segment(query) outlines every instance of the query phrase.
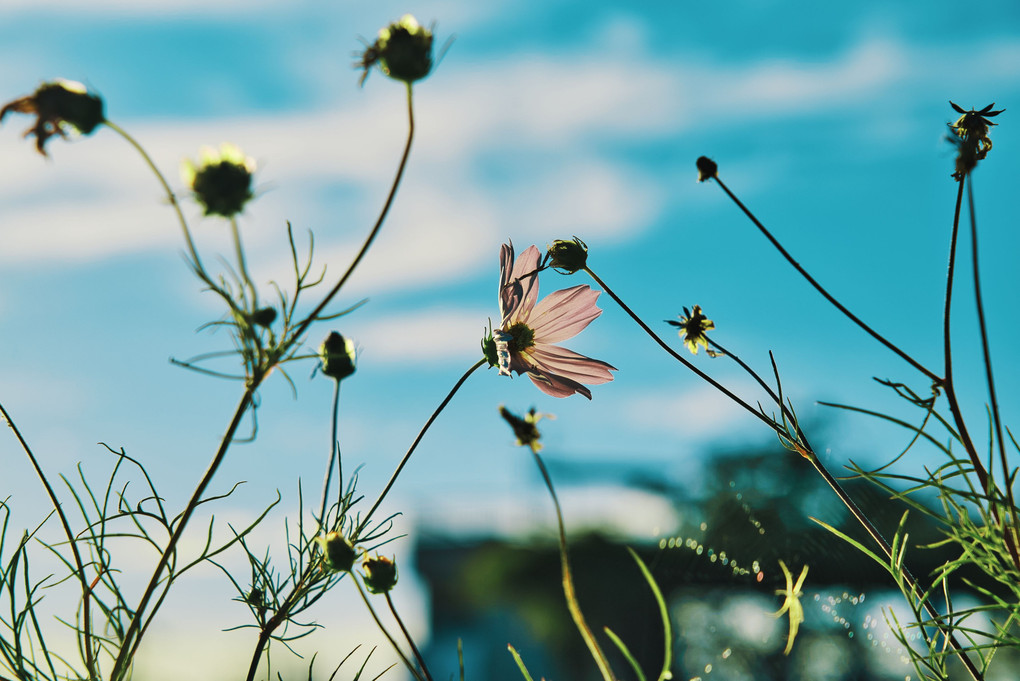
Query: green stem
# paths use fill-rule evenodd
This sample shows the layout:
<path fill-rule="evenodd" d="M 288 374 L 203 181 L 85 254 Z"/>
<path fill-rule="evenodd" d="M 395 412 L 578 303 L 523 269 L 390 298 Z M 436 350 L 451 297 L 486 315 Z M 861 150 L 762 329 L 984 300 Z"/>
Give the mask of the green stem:
<path fill-rule="evenodd" d="M 252 404 L 253 397 L 258 385 L 257 381 L 246 388 L 217 450 L 205 474 L 194 491 L 187 505 L 180 515 L 175 529 L 167 544 L 133 615 L 122 641 L 120 651 L 115 661 L 110 677 L 114 681 L 120 681 L 128 676 L 128 668 L 141 641 L 139 630 L 149 602 L 161 582 L 162 576 L 192 515 L 199 504 L 205 491 L 225 457 L 243 418 Z M 147 617 L 151 620 L 157 608 L 153 612 Z"/>
<path fill-rule="evenodd" d="M 388 482 L 369 511 L 360 522 L 351 539 L 352 543 L 357 541 L 362 532 L 367 526 L 369 521 L 394 484 L 397 478 L 409 460 L 418 445 L 432 424 L 473 372 L 488 362 L 483 358 L 470 367 L 457 382 L 448 394 L 435 410 L 426 422 L 392 474 Z"/>
<path fill-rule="evenodd" d="M 793 267 L 828 301 L 847 317 L 875 339 L 884 345 L 934 382 L 940 384 L 941 378 L 925 367 L 912 357 L 872 328 L 844 306 L 823 287 L 795 260 L 769 231 L 739 199 L 735 196 L 717 175 L 714 178 L 723 190 Z"/>
<path fill-rule="evenodd" d="M 177 215 L 193 266 L 199 273 L 205 272 L 193 240 L 186 220 L 175 195 L 163 175 L 145 149 L 130 135 L 122 128 L 109 120 L 105 120 L 104 124 L 123 138 L 140 154 L 145 162 L 152 171 L 161 185 L 170 203 Z"/>
<path fill-rule="evenodd" d="M 242 301 L 245 297 L 243 290 L 251 291 L 251 302 L 250 311 L 254 313 L 258 308 L 258 300 L 257 291 L 248 272 L 245 255 L 240 233 L 239 227 L 236 216 L 231 216 L 229 220 L 231 225 L 233 241 L 240 274 L 242 279 Z"/>
<path fill-rule="evenodd" d="M 607 659 L 590 628 L 586 622 L 577 599 L 569 561 L 564 523 L 561 508 L 550 477 L 542 459 L 538 453 L 532 450 L 533 455 L 553 501 L 558 524 L 559 550 L 561 560 L 562 582 L 565 597 L 569 611 L 574 622 L 598 667 L 604 681 L 615 681 L 615 677 Z"/>
<path fill-rule="evenodd" d="M 319 522 L 321 527 L 325 525 L 327 503 L 334 464 L 336 462 L 338 470 L 338 480 L 342 507 L 343 489 L 342 461 L 340 457 L 338 437 L 338 416 L 341 380 L 335 380 L 335 386 L 332 413 L 330 456 L 323 484 Z"/>
<path fill-rule="evenodd" d="M 42 483 L 59 519 L 73 556 L 77 575 L 81 586 L 83 597 L 82 633 L 85 652 L 85 661 L 90 680 L 95 680 L 99 678 L 94 657 L 91 628 L 90 599 L 92 588 L 86 577 L 84 566 L 75 538 L 61 504 L 34 454 L 4 406 L 0 403 L 0 415 L 11 429 L 23 450 L 29 459 L 37 475 Z"/>

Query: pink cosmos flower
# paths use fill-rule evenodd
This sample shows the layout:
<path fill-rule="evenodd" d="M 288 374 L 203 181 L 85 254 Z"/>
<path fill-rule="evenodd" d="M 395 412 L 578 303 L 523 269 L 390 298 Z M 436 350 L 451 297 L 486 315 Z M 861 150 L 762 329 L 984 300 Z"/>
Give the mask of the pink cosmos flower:
<path fill-rule="evenodd" d="M 613 366 L 555 345 L 576 335 L 601 314 L 602 310 L 595 305 L 599 294 L 586 284 L 554 292 L 537 304 L 540 251 L 532 245 L 515 262 L 513 244 L 503 244 L 500 254 L 500 281 L 499 296 L 501 324 L 493 333 L 500 375 L 510 375 L 511 370 L 518 374 L 526 373 L 539 389 L 553 397 L 566 397 L 578 393 L 591 400 L 591 391 L 581 383 L 592 385 L 605 383 L 614 379 L 609 370 L 617 370 Z"/>

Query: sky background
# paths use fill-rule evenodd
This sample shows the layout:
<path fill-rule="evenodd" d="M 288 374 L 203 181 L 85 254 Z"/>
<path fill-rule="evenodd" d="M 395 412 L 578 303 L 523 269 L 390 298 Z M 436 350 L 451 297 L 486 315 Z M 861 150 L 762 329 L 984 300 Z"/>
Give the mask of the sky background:
<path fill-rule="evenodd" d="M 1016 358 L 1017 222 L 1014 198 L 1020 170 L 1020 134 L 1011 120 L 1020 100 L 1020 4 L 993 0 L 967 12 L 947 1 L 829 3 L 757 0 L 722 2 L 350 2 L 255 0 L 4 0 L 0 5 L 0 100 L 9 101 L 58 76 L 84 82 L 105 98 L 107 116 L 140 140 L 180 193 L 179 163 L 206 145 L 233 142 L 258 161 L 258 198 L 240 219 L 253 277 L 268 296 L 270 280 L 287 281 L 286 220 L 302 242 L 314 231 L 316 260 L 335 278 L 346 266 L 381 207 L 407 133 L 402 86 L 375 71 L 360 89 L 353 55 L 380 27 L 409 11 L 436 28 L 437 47 L 456 37 L 432 76 L 415 87 L 417 135 L 404 181 L 382 234 L 334 308 L 370 300 L 350 316 L 310 332 L 312 349 L 333 327 L 358 341 L 359 372 L 344 384 L 340 433 L 347 471 L 362 463 L 361 489 L 372 499 L 434 407 L 478 356 L 482 330 L 495 315 L 499 244 L 511 238 L 518 249 L 576 235 L 588 242 L 590 266 L 661 335 L 680 346 L 668 319 L 697 303 L 716 324 L 715 338 L 767 375 L 774 350 L 786 389 L 830 466 L 885 461 L 906 444 L 907 435 L 815 405 L 820 399 L 889 409 L 914 417 L 871 377 L 898 379 L 925 393 L 924 378 L 857 329 L 803 282 L 713 183 L 697 184 L 694 162 L 702 154 L 717 160 L 722 178 L 833 294 L 923 363 L 940 367 L 944 280 L 955 190 L 945 124 L 955 117 L 948 103 L 1006 108 L 991 134 L 996 146 L 974 176 L 983 284 L 1004 419 L 1015 424 L 1020 363 Z M 11 114 L 0 128 L 0 395 L 51 474 L 72 474 L 77 463 L 100 479 L 111 464 L 99 441 L 142 459 L 171 503 L 181 504 L 212 453 L 240 394 L 240 386 L 176 368 L 167 361 L 230 347 L 226 335 L 195 330 L 222 313 L 184 266 L 179 228 L 154 179 L 131 149 L 107 128 L 69 144 L 55 138 L 45 160 L 20 135 L 31 119 Z M 548 514 L 539 481 L 495 408 L 556 413 L 543 431 L 550 460 L 632 462 L 697 491 L 700 460 L 723 446 L 772 441 L 762 426 L 663 354 L 605 295 L 602 317 L 565 346 L 617 366 L 616 381 L 593 389 L 594 400 L 548 398 L 527 380 L 478 371 L 444 412 L 403 475 L 386 510 L 407 512 L 402 531 L 431 522 L 512 530 Z M 213 487 L 249 481 L 218 513 L 237 521 L 281 492 L 288 512 L 296 507 L 297 479 L 317 491 L 328 451 L 331 385 L 307 364 L 293 369 L 298 397 L 278 378 L 262 389 L 258 442 L 234 448 Z M 661 501 L 609 488 L 605 479 L 597 490 L 566 495 L 575 517 L 615 522 L 651 540 L 673 524 Z M 958 379 L 967 412 L 982 433 L 985 401 L 966 266 L 956 296 Z M 46 511 L 37 483 L 12 437 L 0 441 L 4 491 L 26 526 Z M 229 226 L 184 203 L 206 263 L 229 251 Z M 694 361 L 753 403 L 762 397 L 732 363 L 699 355 Z M 543 293 L 588 281 L 549 273 L 542 278 Z M 265 541 L 282 542 L 279 523 Z"/>

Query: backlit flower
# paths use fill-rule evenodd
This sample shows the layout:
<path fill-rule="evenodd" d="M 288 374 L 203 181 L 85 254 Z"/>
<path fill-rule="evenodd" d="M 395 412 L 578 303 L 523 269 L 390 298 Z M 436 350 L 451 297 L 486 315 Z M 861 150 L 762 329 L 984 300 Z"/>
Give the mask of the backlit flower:
<path fill-rule="evenodd" d="M 990 127 L 997 124 L 987 119 L 1000 115 L 1004 110 L 993 111 L 994 102 L 980 110 L 966 110 L 950 101 L 952 108 L 961 115 L 956 121 L 949 126 L 955 137 L 950 139 L 958 146 L 958 155 L 956 161 L 956 172 L 952 175 L 957 179 L 961 179 L 976 166 L 977 162 L 983 160 L 992 148 L 992 143 L 988 135 Z"/>
<path fill-rule="evenodd" d="M 512 427 L 518 446 L 527 446 L 535 453 L 539 452 L 543 446 L 540 441 L 541 435 L 536 424 L 543 418 L 556 418 L 551 415 L 539 413 L 533 408 L 523 417 L 518 416 L 501 405 L 499 411 L 504 420 Z"/>
<path fill-rule="evenodd" d="M 531 246 L 515 261 L 512 243 L 501 246 L 499 300 L 501 323 L 492 333 L 492 344 L 495 348 L 494 356 L 489 357 L 490 365 L 498 366 L 500 375 L 527 374 L 539 389 L 553 397 L 566 397 L 577 392 L 591 400 L 591 392 L 583 384 L 595 385 L 611 381 L 613 366 L 555 345 L 576 335 L 602 313 L 595 303 L 599 295 L 586 284 L 554 292 L 536 304 L 538 296 L 538 268 L 541 255 L 537 247 Z"/>
<path fill-rule="evenodd" d="M 684 307 L 684 316 L 681 316 L 680 321 L 666 320 L 669 324 L 680 328 L 678 333 L 685 345 L 693 354 L 697 354 L 699 345 L 703 346 L 712 357 L 716 355 L 709 350 L 707 337 L 704 332 L 714 329 L 714 323 L 705 316 L 699 306 L 695 305 L 692 312 Z"/>
<path fill-rule="evenodd" d="M 69 131 L 85 135 L 92 133 L 105 119 L 103 101 L 99 96 L 89 92 L 84 85 L 73 81 L 59 79 L 44 83 L 31 95 L 19 98 L 8 103 L 0 110 L 0 122 L 10 112 L 33 114 L 37 116 L 36 124 L 25 132 L 25 137 L 35 135 L 37 150 L 46 156 L 45 145 L 49 138 L 56 135 L 66 138 Z"/>
<path fill-rule="evenodd" d="M 196 200 L 203 206 L 205 215 L 219 215 L 225 217 L 231 217 L 241 212 L 247 202 L 254 197 L 251 187 L 256 166 L 254 160 L 244 155 L 238 147 L 228 143 L 223 143 L 218 151 L 210 147 L 202 148 L 198 164 L 186 158 L 181 167 L 181 177 L 185 184 L 193 190 Z"/>
<path fill-rule="evenodd" d="M 399 20 L 380 30 L 376 41 L 365 49 L 355 67 L 365 69 L 359 82 L 363 84 L 372 66 L 378 65 L 385 74 L 394 79 L 412 83 L 427 76 L 433 65 L 432 54 L 433 34 L 431 30 L 420 25 L 413 15 L 406 14 Z"/>

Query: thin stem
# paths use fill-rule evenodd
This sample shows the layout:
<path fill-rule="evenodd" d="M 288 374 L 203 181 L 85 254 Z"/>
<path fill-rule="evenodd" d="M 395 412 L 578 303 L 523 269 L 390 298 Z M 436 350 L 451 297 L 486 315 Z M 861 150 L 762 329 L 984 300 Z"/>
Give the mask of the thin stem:
<path fill-rule="evenodd" d="M 84 565 L 68 520 L 54 491 L 34 454 L 4 406 L 0 403 L 0 415 L 11 429 L 23 450 L 26 454 L 44 487 L 49 498 L 57 514 L 71 550 L 76 568 L 76 573 L 82 588 L 83 600 L 83 632 L 86 666 L 90 679 L 98 679 L 92 640 L 90 606 L 89 602 L 92 588 L 85 575 Z"/>
<path fill-rule="evenodd" d="M 600 285 L 611 298 L 667 353 L 713 387 L 749 412 L 779 434 L 783 435 L 782 429 L 774 422 L 697 367 L 667 344 L 640 319 L 615 293 L 612 289 L 589 268 L 585 266 L 584 271 L 589 274 L 596 283 Z"/>
<path fill-rule="evenodd" d="M 987 471 L 980 458 L 966 425 L 955 391 L 951 334 L 951 317 L 953 288 L 955 276 L 955 267 L 959 230 L 959 222 L 963 198 L 964 186 L 962 180 L 959 184 L 955 205 L 949 256 L 943 322 L 944 366 L 944 378 L 941 384 L 946 394 L 947 402 L 956 424 L 961 442 L 965 449 L 984 492 L 991 499 L 990 481 Z M 992 510 L 998 521 L 998 514 L 993 502 Z"/>
<path fill-rule="evenodd" d="M 267 621 L 260 631 L 254 651 L 246 681 L 254 681 L 262 655 L 271 638 L 274 631 L 286 620 L 295 604 L 303 592 L 303 586 L 316 568 L 315 563 L 309 563 L 305 568 L 299 580 L 272 617 Z"/>
<path fill-rule="evenodd" d="M 569 560 L 564 523 L 561 508 L 550 477 L 542 459 L 536 451 L 532 450 L 533 455 L 553 501 L 557 519 L 563 590 L 569 611 L 573 620 L 596 663 L 605 681 L 615 681 L 615 677 L 606 657 L 585 620 L 576 597 Z"/>
<path fill-rule="evenodd" d="M 199 504 L 202 496 L 226 455 L 243 418 L 252 404 L 253 397 L 259 382 L 256 378 L 253 383 L 246 388 L 236 409 L 233 417 L 205 474 L 194 491 L 187 505 L 180 515 L 175 529 L 166 546 L 154 571 L 147 587 L 134 612 L 121 644 L 121 648 L 114 665 L 110 678 L 116 681 L 126 678 L 128 667 L 141 640 L 139 630 L 146 607 L 159 585 L 163 574 L 192 515 Z"/>
<path fill-rule="evenodd" d="M 410 634 L 399 615 L 395 607 L 389 592 L 387 591 L 384 595 L 390 611 L 400 628 L 425 676 L 428 681 L 433 681 L 424 659 Z"/>
<path fill-rule="evenodd" d="M 123 138 L 140 154 L 145 162 L 155 175 L 177 215 L 193 265 L 198 272 L 205 272 L 193 240 L 186 220 L 175 195 L 163 175 L 145 149 L 130 135 L 123 128 L 108 120 L 104 120 L 104 124 Z"/>
<path fill-rule="evenodd" d="M 230 221 L 235 252 L 236 257 L 243 284 L 242 290 L 247 289 L 251 294 L 251 312 L 257 311 L 258 306 L 258 298 L 256 289 L 252 281 L 247 268 L 246 259 L 241 238 L 240 231 L 236 216 L 230 216 Z M 242 292 L 242 300 L 245 298 Z"/>
<path fill-rule="evenodd" d="M 882 551 L 892 565 L 893 553 L 891 547 L 878 530 L 838 482 L 828 471 L 812 450 L 800 453 L 811 462 L 813 466 Z M 941 631 L 945 639 L 952 648 L 961 662 L 966 668 L 974 681 L 982 681 L 983 676 L 966 653 L 951 631 L 943 628 L 943 618 L 931 603 L 931 599 L 923 598 L 923 606 L 930 616 L 933 622 Z M 899 568 L 901 574 L 915 598 L 921 599 L 920 593 L 928 593 L 920 590 L 916 579 L 905 565 L 901 564 Z"/>
<path fill-rule="evenodd" d="M 338 416 L 341 380 L 335 380 L 335 387 L 332 412 L 331 439 L 330 456 L 323 485 L 319 520 L 320 526 L 324 526 L 325 522 L 327 501 L 329 494 L 334 463 L 336 462 L 338 470 L 338 481 L 342 503 L 343 487 L 342 462 L 340 457 L 338 437 Z"/>
<path fill-rule="evenodd" d="M 296 339 L 300 337 L 308 327 L 322 312 L 347 281 L 367 252 L 381 228 L 395 197 L 408 161 L 414 135 L 415 127 L 413 108 L 413 92 L 411 83 L 407 83 L 408 136 L 402 156 L 393 182 L 376 222 L 358 253 L 344 274 L 317 306 L 298 326 L 291 336 Z"/>
<path fill-rule="evenodd" d="M 992 415 L 1002 468 L 1006 502 L 1006 512 L 1012 520 L 1004 528 L 1004 536 L 1015 566 L 1020 567 L 1020 557 L 1017 550 L 1017 517 L 998 401 L 995 386 L 980 283 L 977 232 L 971 174 L 965 176 L 969 214 L 971 225 L 971 240 L 973 283 L 976 302 L 976 307 Z"/>
<path fill-rule="evenodd" d="M 354 543 L 367 526 L 370 519 L 388 493 L 415 450 L 432 424 L 473 372 L 488 362 L 483 358 L 470 367 L 462 376 L 428 419 L 405 454 L 392 474 L 388 482 L 370 509 L 361 521 L 350 540 Z"/>
<path fill-rule="evenodd" d="M 355 585 L 363 601 L 380 630 L 389 641 L 403 663 L 418 681 L 426 681 L 402 651 L 396 641 L 382 623 L 355 575 L 351 572 L 352 581 Z"/>
<path fill-rule="evenodd" d="M 723 190 L 731 199 L 758 228 L 788 262 L 824 297 L 842 313 L 866 332 L 895 353 L 935 383 L 941 383 L 941 378 L 925 367 L 912 357 L 872 328 L 862 320 L 847 309 L 811 276 L 786 250 L 780 243 L 754 215 L 729 189 L 717 175 L 715 180 Z"/>

